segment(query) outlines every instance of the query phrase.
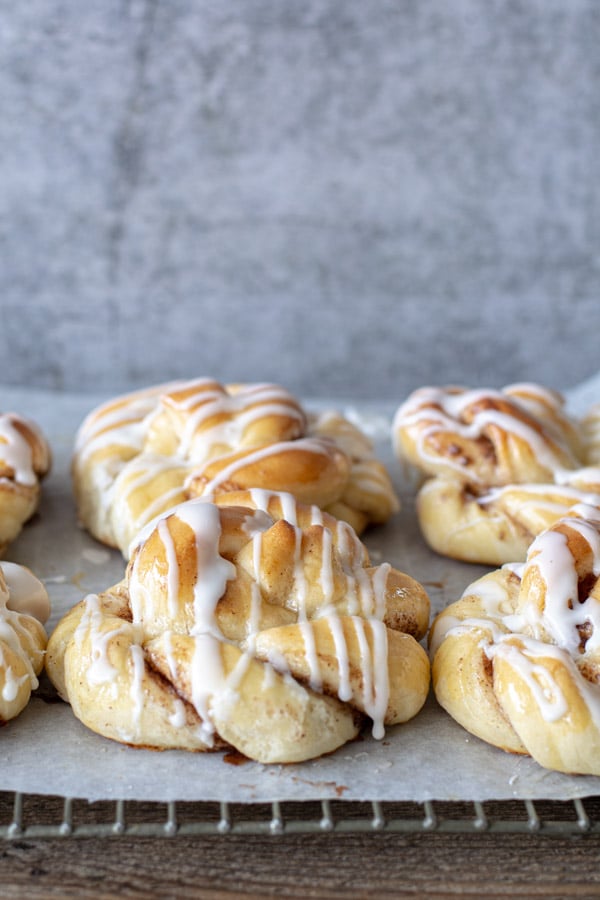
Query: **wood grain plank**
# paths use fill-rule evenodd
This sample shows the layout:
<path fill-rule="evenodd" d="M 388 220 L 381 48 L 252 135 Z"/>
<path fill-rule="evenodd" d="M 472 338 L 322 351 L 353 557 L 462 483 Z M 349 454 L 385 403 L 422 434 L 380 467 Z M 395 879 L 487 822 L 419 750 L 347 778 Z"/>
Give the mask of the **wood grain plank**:
<path fill-rule="evenodd" d="M 130 898 L 202 896 L 214 900 L 237 897 L 334 898 L 416 897 L 446 898 L 459 895 L 490 898 L 516 896 L 551 898 L 600 897 L 599 838 L 593 835 L 567 839 L 541 836 L 420 834 L 414 835 L 326 835 L 141 838 L 22 840 L 5 841 L 0 847 L 0 880 L 2 897 L 54 898 L 61 897 Z"/>

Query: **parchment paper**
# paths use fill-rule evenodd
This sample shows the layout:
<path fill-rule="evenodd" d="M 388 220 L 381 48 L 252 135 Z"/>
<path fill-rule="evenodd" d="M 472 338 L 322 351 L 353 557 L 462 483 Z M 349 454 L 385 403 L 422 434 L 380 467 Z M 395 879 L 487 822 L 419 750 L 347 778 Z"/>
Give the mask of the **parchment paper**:
<path fill-rule="evenodd" d="M 368 732 L 327 758 L 291 766 L 266 766 L 252 762 L 231 766 L 223 753 L 197 754 L 176 751 L 156 752 L 128 748 L 93 734 L 75 719 L 69 706 L 57 700 L 50 684 L 43 679 L 39 690 L 23 713 L 0 731 L 0 789 L 99 800 L 191 800 L 245 802 L 336 799 L 390 801 L 525 799 L 570 799 L 600 794 L 600 778 L 563 775 L 546 771 L 529 758 L 507 754 L 469 735 L 439 708 L 431 695 L 423 711 L 408 724 L 389 729 L 384 739 L 376 742 Z M 53 471 L 45 483 L 40 512 L 6 554 L 7 558 L 27 565 L 46 583 L 52 603 L 51 630 L 64 612 L 88 593 L 103 590 L 121 579 L 126 564 L 119 553 L 102 547 L 77 526 L 69 470 L 74 433 L 86 413 L 106 397 L 3 388 L 0 392 L 0 408 L 34 417 L 50 440 L 54 457 Z M 391 453 L 390 424 L 395 405 L 306 402 L 307 408 L 340 408 L 369 432 L 382 459 L 389 467 L 402 500 L 402 511 L 387 526 L 371 531 L 365 538 L 374 562 L 387 561 L 421 581 L 429 592 L 434 612 L 459 597 L 468 584 L 486 572 L 486 568 L 456 563 L 429 552 L 419 533 L 414 512 L 414 485 Z M 570 393 L 573 413 L 579 413 L 600 396 L 600 375 Z"/>

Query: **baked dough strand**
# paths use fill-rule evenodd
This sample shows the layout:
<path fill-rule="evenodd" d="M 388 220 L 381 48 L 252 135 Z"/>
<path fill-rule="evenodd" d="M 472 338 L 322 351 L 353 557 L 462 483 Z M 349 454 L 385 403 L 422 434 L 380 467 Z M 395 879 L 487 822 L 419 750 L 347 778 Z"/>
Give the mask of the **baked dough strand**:
<path fill-rule="evenodd" d="M 200 378 L 189 381 L 173 382 L 124 395 L 98 407 L 87 416 L 77 433 L 72 470 L 80 522 L 100 541 L 119 548 L 127 556 L 129 545 L 139 530 L 159 514 L 194 496 L 212 497 L 230 490 L 264 488 L 292 493 L 301 502 L 318 505 L 350 523 L 359 533 L 371 523 L 384 523 L 400 507 L 386 468 L 376 459 L 370 440 L 338 413 L 308 415 L 296 399 L 282 387 L 269 384 L 244 384 L 222 385 L 212 379 Z"/>
<path fill-rule="evenodd" d="M 33 691 L 38 687 L 38 677 L 43 668 L 47 637 L 44 626 L 50 611 L 48 595 L 43 585 L 27 567 L 3 560 L 0 564 L 0 721 L 5 722 L 15 717 L 25 708 Z"/>
<path fill-rule="evenodd" d="M 50 470 L 51 456 L 49 445 L 36 424 L 31 420 L 15 413 L 2 413 L 0 417 L 0 555 L 4 553 L 9 544 L 19 535 L 23 526 L 32 516 L 38 507 L 40 496 L 40 483 Z"/>
<path fill-rule="evenodd" d="M 574 506 L 569 513 L 540 534 L 531 545 L 525 563 L 508 564 L 469 585 L 462 598 L 437 615 L 430 632 L 433 685 L 438 702 L 467 730 L 488 742 L 509 751 L 529 754 L 543 767 L 569 773 L 600 775 L 600 512 L 596 507 Z"/>
<path fill-rule="evenodd" d="M 295 762 L 329 753 L 356 736 L 365 718 L 371 719 L 374 737 L 382 737 L 386 726 L 407 721 L 420 711 L 429 690 L 429 659 L 419 642 L 429 625 L 429 598 L 420 584 L 387 564 L 372 567 L 365 547 L 348 524 L 285 493 L 255 489 L 186 501 L 147 526 L 136 538 L 123 582 L 102 593 L 86 597 L 58 623 L 49 643 L 45 666 L 60 695 L 71 704 L 77 718 L 102 735 L 136 746 L 206 750 L 231 746 L 259 762 Z"/>
<path fill-rule="evenodd" d="M 536 384 L 517 384 L 499 390 L 425 387 L 414 392 L 397 410 L 392 428 L 396 455 L 416 469 L 422 480 L 417 497 L 417 513 L 424 538 L 436 552 L 465 561 L 494 565 L 524 559 L 532 539 L 577 504 L 600 505 L 600 451 L 598 413 L 592 411 L 579 423 L 565 413 L 563 398 L 555 392 Z"/>

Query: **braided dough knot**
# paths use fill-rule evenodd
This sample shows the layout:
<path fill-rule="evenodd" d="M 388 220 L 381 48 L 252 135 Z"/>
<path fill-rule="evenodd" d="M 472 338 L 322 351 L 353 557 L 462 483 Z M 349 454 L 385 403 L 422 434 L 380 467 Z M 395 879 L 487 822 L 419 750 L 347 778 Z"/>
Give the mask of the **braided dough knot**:
<path fill-rule="evenodd" d="M 600 505 L 600 470 L 595 461 L 597 431 L 592 421 L 573 422 L 565 412 L 562 396 L 539 385 L 519 384 L 497 391 L 454 388 L 423 388 L 416 391 L 399 407 L 394 420 L 394 439 L 397 455 L 415 467 L 424 479 L 417 496 L 417 513 L 425 539 L 436 552 L 467 561 L 499 565 L 515 560 L 523 560 L 532 539 L 576 504 Z"/>
<path fill-rule="evenodd" d="M 461 598 L 437 616 L 430 631 L 433 683 L 438 702 L 464 727 L 482 739 L 510 751 L 529 754 L 544 767 L 570 773 L 600 774 L 600 512 L 596 507 L 576 506 L 533 541 L 524 564 L 507 564 L 470 585 Z"/>
<path fill-rule="evenodd" d="M 37 508 L 40 496 L 40 483 L 49 470 L 51 462 L 50 450 L 47 442 L 35 423 L 27 418 L 14 413 L 0 414 L 0 555 L 19 534 L 25 522 L 29 520 Z"/>
<path fill-rule="evenodd" d="M 120 397 L 93 410 L 82 424 L 77 436 L 73 465 L 74 485 L 80 519 L 97 539 L 120 548 L 126 557 L 135 534 L 153 517 L 194 496 L 214 496 L 225 491 L 259 487 L 292 493 L 302 502 L 318 505 L 349 521 L 358 532 L 371 523 L 385 522 L 399 507 L 387 470 L 374 457 L 372 446 L 360 431 L 340 416 L 308 416 L 294 397 L 281 387 L 267 384 L 223 385 L 207 378 L 158 386 Z"/>
<path fill-rule="evenodd" d="M 374 736 L 381 737 L 385 726 L 406 721 L 419 712 L 429 689 L 429 660 L 419 641 L 429 625 L 429 599 L 419 583 L 386 565 L 371 567 L 366 549 L 349 525 L 284 493 L 255 490 L 219 495 L 212 503 L 202 497 L 185 502 L 141 532 L 122 583 L 102 594 L 88 597 L 64 617 L 50 637 L 46 667 L 61 696 L 70 702 L 77 717 L 98 733 L 133 745 L 201 750 L 230 746 L 260 762 L 294 762 L 330 752 L 355 736 L 366 717 L 372 719 Z"/>
<path fill-rule="evenodd" d="M 44 624 L 49 616 L 50 608 L 47 592 L 42 584 L 28 568 L 4 560 L 0 565 L 0 721 L 5 722 L 17 716 L 27 705 L 32 691 L 38 687 L 38 676 L 42 670 L 47 640 Z"/>
<path fill-rule="evenodd" d="M 592 404 L 583 417 L 581 421 L 581 425 L 584 448 L 584 455 L 587 465 L 592 466 L 596 466 L 600 465 L 600 402 Z"/>

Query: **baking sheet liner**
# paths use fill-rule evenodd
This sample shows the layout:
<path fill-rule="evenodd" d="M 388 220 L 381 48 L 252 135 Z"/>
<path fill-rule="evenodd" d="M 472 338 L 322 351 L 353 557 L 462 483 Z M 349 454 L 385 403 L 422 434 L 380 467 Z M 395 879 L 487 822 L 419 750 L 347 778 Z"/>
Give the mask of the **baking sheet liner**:
<path fill-rule="evenodd" d="M 495 799 L 571 799 L 600 794 L 600 777 L 568 776 L 545 770 L 529 758 L 504 753 L 468 734 L 443 711 L 431 695 L 421 713 L 409 723 L 389 729 L 382 741 L 373 740 L 368 731 L 330 756 L 301 764 L 267 766 L 221 753 L 154 752 L 126 747 L 94 734 L 77 721 L 68 706 L 57 699 L 50 683 L 45 678 L 23 714 L 0 730 L 0 790 L 106 800 L 266 802 L 335 799 L 362 801 L 490 800 Z M 0 407 L 35 418 L 53 447 L 53 469 L 45 484 L 40 511 L 8 551 L 5 558 L 29 566 L 47 586 L 52 605 L 49 633 L 63 613 L 88 593 L 102 590 L 121 580 L 126 565 L 120 554 L 95 542 L 77 525 L 69 472 L 74 433 L 87 412 L 107 397 L 4 388 Z M 374 563 L 387 561 L 421 581 L 431 597 L 433 613 L 459 597 L 468 585 L 488 569 L 459 563 L 432 554 L 419 534 L 414 507 L 414 483 L 393 456 L 389 426 L 395 407 L 343 402 L 306 404 L 307 408 L 339 408 L 371 434 L 380 457 L 388 464 L 402 501 L 402 511 L 385 527 L 372 530 L 365 538 Z M 568 393 L 569 409 L 578 414 L 600 396 L 600 375 Z"/>

